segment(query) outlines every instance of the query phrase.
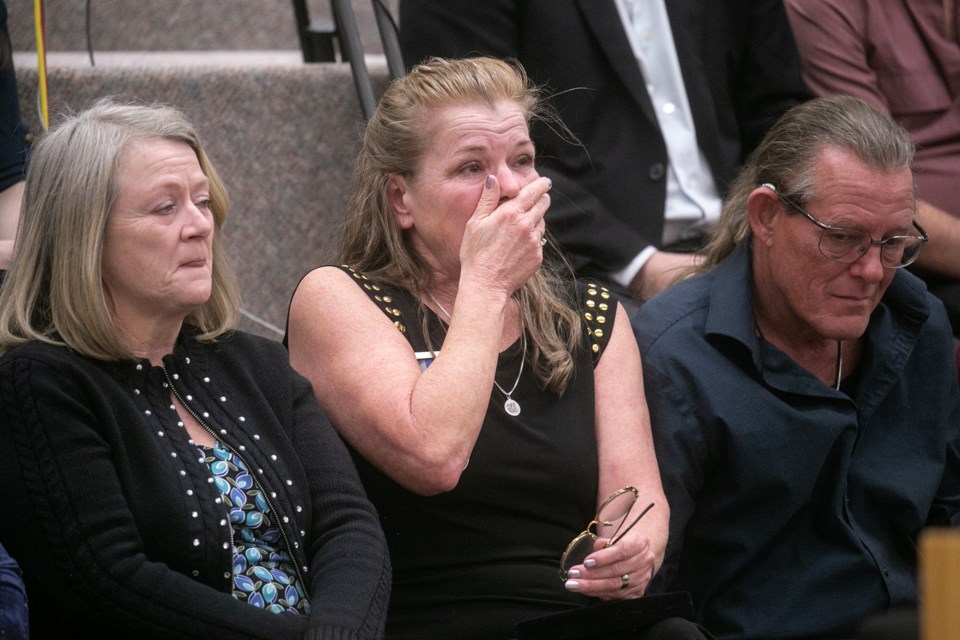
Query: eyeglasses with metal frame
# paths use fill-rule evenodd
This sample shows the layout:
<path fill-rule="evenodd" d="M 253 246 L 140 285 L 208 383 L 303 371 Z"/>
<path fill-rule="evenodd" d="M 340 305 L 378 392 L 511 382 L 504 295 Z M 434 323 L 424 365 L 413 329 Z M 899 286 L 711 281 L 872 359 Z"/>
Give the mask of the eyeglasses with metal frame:
<path fill-rule="evenodd" d="M 643 509 L 629 525 L 624 528 L 623 524 L 639 496 L 638 490 L 630 485 L 616 491 L 601 504 L 594 519 L 588 524 L 586 529 L 575 537 L 564 551 L 560 561 L 560 577 L 566 581 L 569 570 L 576 565 L 582 564 L 588 555 L 593 552 L 596 539 L 601 538 L 608 538 L 607 547 L 612 546 L 626 535 L 655 504 L 651 503 Z"/>
<path fill-rule="evenodd" d="M 782 204 L 796 210 L 822 230 L 818 246 L 821 254 L 832 261 L 844 264 L 854 263 L 868 251 L 871 246 L 876 245 L 880 247 L 880 260 L 883 267 L 894 269 L 905 267 L 913 263 L 919 256 L 924 245 L 930 238 L 918 222 L 912 220 L 912 225 L 920 234 L 919 236 L 909 235 L 895 235 L 879 240 L 873 239 L 869 234 L 858 230 L 833 226 L 823 223 L 795 202 L 782 194 L 775 185 L 763 182 L 762 187 L 770 189 L 775 193 Z"/>

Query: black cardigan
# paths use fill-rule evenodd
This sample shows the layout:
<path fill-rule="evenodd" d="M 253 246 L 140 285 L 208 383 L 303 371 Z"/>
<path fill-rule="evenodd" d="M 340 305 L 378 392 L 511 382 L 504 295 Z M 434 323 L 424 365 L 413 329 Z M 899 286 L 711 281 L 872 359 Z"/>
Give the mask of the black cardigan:
<path fill-rule="evenodd" d="M 106 362 L 83 357 L 65 348 L 35 342 L 15 348 L 0 358 L 0 489 L 3 495 L 0 539 L 22 567 L 30 601 L 33 637 L 70 637 L 91 632 L 107 637 L 166 638 L 382 638 L 391 577 L 389 558 L 374 508 L 367 500 L 347 452 L 314 399 L 310 384 L 291 369 L 281 344 L 238 332 L 209 345 L 197 342 L 187 328 L 161 368 L 146 361 Z M 311 616 L 269 613 L 232 597 L 231 524 L 212 479 L 171 405 L 168 383 L 172 383 L 190 408 L 219 432 L 218 438 L 241 456 L 268 492 L 312 604 Z"/>

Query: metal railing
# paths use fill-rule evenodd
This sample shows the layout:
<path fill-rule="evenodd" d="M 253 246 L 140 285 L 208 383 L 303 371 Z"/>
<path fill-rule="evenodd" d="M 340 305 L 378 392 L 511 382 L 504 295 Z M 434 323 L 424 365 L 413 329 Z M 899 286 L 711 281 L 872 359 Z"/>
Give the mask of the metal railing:
<path fill-rule="evenodd" d="M 377 103 L 366 62 L 355 14 L 351 0 L 330 0 L 332 20 L 311 20 L 306 0 L 293 0 L 296 21 L 304 62 L 337 62 L 337 51 L 341 62 L 350 63 L 353 80 L 365 121 L 371 117 Z M 391 80 L 403 76 L 405 69 L 399 44 L 398 29 L 392 14 L 382 0 L 371 0 L 379 33 Z"/>

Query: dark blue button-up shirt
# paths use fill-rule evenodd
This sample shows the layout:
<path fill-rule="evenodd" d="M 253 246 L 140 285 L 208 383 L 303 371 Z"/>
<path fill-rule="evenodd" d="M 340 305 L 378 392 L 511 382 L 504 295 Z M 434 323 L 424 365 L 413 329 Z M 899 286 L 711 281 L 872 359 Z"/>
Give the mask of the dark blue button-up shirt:
<path fill-rule="evenodd" d="M 0 638 L 15 640 L 25 640 L 29 637 L 28 630 L 28 619 L 26 593 L 19 569 L 15 561 L 9 556 L 4 548 L 0 544 Z"/>
<path fill-rule="evenodd" d="M 632 319 L 644 362 L 645 384 L 662 478 L 671 509 L 671 536 L 666 559 L 654 588 L 691 591 L 699 621 L 720 638 L 811 638 L 849 635 L 866 615 L 916 601 L 916 549 L 918 535 L 926 525 L 960 523 L 960 388 L 952 361 L 952 338 L 942 305 L 926 293 L 923 284 L 909 273 L 898 272 L 869 322 L 860 366 L 841 392 L 827 385 L 756 334 L 752 306 L 750 255 L 742 246 L 714 271 L 683 282 L 644 305 Z"/>

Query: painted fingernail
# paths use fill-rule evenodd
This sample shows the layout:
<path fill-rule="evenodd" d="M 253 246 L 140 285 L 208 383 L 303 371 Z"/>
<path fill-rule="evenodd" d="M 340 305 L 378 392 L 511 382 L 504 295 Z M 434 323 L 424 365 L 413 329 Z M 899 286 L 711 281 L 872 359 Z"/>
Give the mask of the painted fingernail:
<path fill-rule="evenodd" d="M 583 562 L 583 563 L 586 568 L 593 568 L 597 565 L 596 560 L 592 559 L 588 559 Z"/>
<path fill-rule="evenodd" d="M 577 578 L 581 577 L 580 571 L 576 569 L 572 569 L 568 571 L 568 577 L 573 578 Z"/>
<path fill-rule="evenodd" d="M 575 580 L 567 580 L 564 585 L 566 589 L 574 591 L 579 589 L 580 585 L 579 581 Z"/>
<path fill-rule="evenodd" d="M 485 188 L 487 189 L 491 189 L 493 188 L 495 183 L 495 179 L 492 175 L 488 175 L 486 178 L 485 183 Z"/>

